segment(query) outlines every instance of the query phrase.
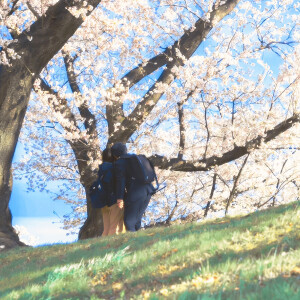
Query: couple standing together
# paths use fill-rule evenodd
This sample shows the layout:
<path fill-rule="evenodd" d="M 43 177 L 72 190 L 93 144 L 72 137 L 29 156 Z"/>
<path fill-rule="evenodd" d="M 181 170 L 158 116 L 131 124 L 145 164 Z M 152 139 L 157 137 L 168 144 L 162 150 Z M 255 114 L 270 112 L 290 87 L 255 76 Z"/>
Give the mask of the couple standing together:
<path fill-rule="evenodd" d="M 102 165 L 100 165 L 100 169 L 104 172 L 113 166 L 112 170 L 114 195 L 113 200 L 102 208 L 102 212 L 104 228 L 102 235 L 103 236 L 118 234 L 127 231 L 135 232 L 141 228 L 142 217 L 149 203 L 151 197 L 155 191 L 154 186 L 150 183 L 144 183 L 134 177 L 130 163 L 131 154 L 127 154 L 127 149 L 125 144 L 120 143 L 116 143 L 109 149 L 105 149 L 102 154 Z"/>

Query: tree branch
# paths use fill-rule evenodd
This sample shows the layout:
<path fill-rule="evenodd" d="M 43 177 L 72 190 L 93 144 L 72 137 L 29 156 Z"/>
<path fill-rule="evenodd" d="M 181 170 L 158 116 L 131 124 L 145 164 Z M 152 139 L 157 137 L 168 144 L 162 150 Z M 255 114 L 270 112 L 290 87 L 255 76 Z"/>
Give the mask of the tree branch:
<path fill-rule="evenodd" d="M 32 13 L 35 17 L 37 20 L 40 16 L 38 13 L 30 3 L 31 2 L 27 1 L 26 4 L 28 8 Z"/>
<path fill-rule="evenodd" d="M 155 84 L 154 83 L 130 115 L 122 121 L 120 129 L 113 133 L 112 133 L 108 143 L 110 144 L 117 141 L 126 142 L 145 120 L 164 93 L 165 92 L 158 89 L 161 84 L 168 85 L 173 81 L 175 77 L 171 70 L 175 66 L 182 66 L 193 54 L 201 43 L 216 24 L 231 12 L 240 0 L 228 0 L 222 5 L 214 6 L 210 15 L 209 21 L 202 19 L 197 20 L 193 27 L 189 30 L 178 40 L 172 46 L 167 48 L 166 51 L 149 60 L 147 64 L 141 64 L 136 68 L 126 74 L 121 80 L 121 82 L 124 86 L 131 87 L 139 81 L 164 65 L 166 65 L 166 67 Z"/>
<path fill-rule="evenodd" d="M 211 201 L 212 198 L 215 190 L 217 175 L 217 173 L 214 173 L 212 186 L 210 195 L 209 200 L 207 203 L 206 207 L 205 208 L 204 217 L 206 217 L 208 213 L 210 207 Z"/>
<path fill-rule="evenodd" d="M 210 15 L 210 21 L 208 22 L 200 18 L 196 21 L 195 25 L 185 32 L 173 45 L 169 47 L 162 53 L 150 59 L 148 62 L 139 64 L 137 67 L 127 73 L 121 80 L 122 84 L 127 85 L 131 87 L 145 77 L 157 70 L 161 67 L 165 65 L 170 63 L 170 61 L 182 61 L 177 55 L 178 51 L 187 58 L 190 58 L 197 48 L 213 27 L 213 26 L 231 12 L 237 4 L 238 4 L 239 0 L 227 0 L 222 6 L 214 7 Z"/>
<path fill-rule="evenodd" d="M 203 98 L 203 94 L 201 93 L 202 102 L 204 107 L 204 114 L 205 126 L 207 134 L 206 138 L 206 142 L 203 158 L 206 159 L 206 158 L 208 147 L 209 142 L 210 138 L 210 132 L 209 128 L 207 115 L 208 113 L 208 108 L 205 104 L 205 102 Z"/>
<path fill-rule="evenodd" d="M 154 165 L 162 169 L 169 169 L 175 171 L 189 172 L 200 171 L 208 171 L 213 167 L 217 165 L 222 165 L 229 162 L 237 159 L 249 153 L 254 149 L 258 149 L 262 143 L 266 143 L 274 139 L 282 133 L 286 131 L 292 127 L 295 123 L 300 123 L 300 113 L 295 114 L 291 117 L 275 126 L 274 128 L 267 131 L 264 137 L 259 136 L 247 142 L 246 142 L 245 146 L 236 146 L 231 150 L 225 153 L 221 156 L 212 156 L 206 159 L 201 159 L 197 161 L 189 161 L 181 159 L 175 158 L 168 159 L 165 157 L 156 155 L 151 157 L 150 158 Z"/>
<path fill-rule="evenodd" d="M 178 157 L 179 159 L 183 159 L 183 152 L 185 148 L 185 129 L 184 118 L 183 101 L 181 101 L 177 103 L 178 105 L 178 112 L 179 130 L 179 148 Z"/>
<path fill-rule="evenodd" d="M 7 15 L 7 16 L 11 16 L 16 10 L 18 8 L 17 3 L 20 1 L 18 0 L 14 0 L 13 3 L 12 7 L 8 14 Z"/>
<path fill-rule="evenodd" d="M 227 202 L 225 210 L 225 216 L 227 215 L 229 206 L 232 202 L 235 197 L 236 190 L 238 182 L 242 173 L 242 171 L 244 168 L 246 164 L 250 154 L 249 152 L 245 159 L 237 175 L 234 179 L 234 181 L 233 186 L 228 199 Z"/>
<path fill-rule="evenodd" d="M 85 100 L 81 102 L 81 103 L 78 107 L 81 116 L 84 120 L 84 124 L 85 128 L 87 131 L 87 133 L 95 137 L 97 136 L 97 127 L 95 115 L 91 113 L 87 104 Z M 66 68 L 67 75 L 70 86 L 73 93 L 74 94 L 82 95 L 79 87 L 77 83 L 76 76 L 74 68 L 74 58 L 68 53 L 64 51 L 62 51 L 64 61 Z"/>
<path fill-rule="evenodd" d="M 276 190 L 274 194 L 266 201 L 261 204 L 257 204 L 257 208 L 260 208 L 266 204 L 270 201 L 273 200 L 272 202 L 272 206 L 275 206 L 275 203 L 276 197 L 279 193 L 281 189 L 280 184 L 280 177 L 277 177 L 271 168 L 266 164 L 265 164 L 271 172 L 273 175 L 273 176 L 277 178 Z M 288 160 L 289 159 L 286 159 L 283 164 L 281 169 L 280 174 L 281 175 L 286 164 Z"/>
<path fill-rule="evenodd" d="M 69 12 L 68 8 L 83 8 L 85 3 L 82 1 L 71 0 L 69 1 L 61 0 L 52 6 L 50 6 L 44 15 L 39 17 L 30 27 L 29 31 L 23 32 L 19 35 L 17 39 L 8 45 L 21 56 L 22 63 L 29 69 L 31 73 L 38 75 L 51 58 L 57 53 L 83 22 L 83 18 L 77 18 Z M 91 5 L 93 9 L 86 12 L 88 16 L 95 7 L 99 4 L 101 0 L 90 0 L 87 5 Z"/>
<path fill-rule="evenodd" d="M 56 100 L 57 101 L 51 101 L 51 97 L 48 98 L 48 103 L 50 107 L 54 109 L 55 112 L 59 112 L 62 115 L 75 127 L 80 131 L 79 127 L 78 127 L 76 119 L 69 106 L 66 99 L 60 97 L 58 93 L 51 88 L 45 81 L 45 80 L 41 78 L 41 82 L 40 86 L 42 90 L 48 93 L 53 96 Z M 63 124 L 59 124 L 68 132 L 73 132 L 73 129 L 69 128 L 68 126 L 64 126 Z"/>
<path fill-rule="evenodd" d="M 182 99 L 182 100 L 177 103 L 178 107 L 178 113 L 179 131 L 179 147 L 178 158 L 182 159 L 183 158 L 183 154 L 185 147 L 185 130 L 186 130 L 184 122 L 184 111 L 183 106 L 190 97 L 195 93 L 196 89 L 196 88 L 192 90 Z"/>
<path fill-rule="evenodd" d="M 74 153 L 77 163 L 79 171 L 80 177 L 80 181 L 84 186 L 88 186 L 94 178 L 91 174 L 90 166 L 88 165 L 89 159 L 88 153 L 92 151 L 97 152 L 97 149 L 92 149 L 92 146 L 85 140 L 82 138 L 78 138 L 80 139 L 76 139 L 70 140 L 66 139 L 67 142 L 71 147 Z M 41 89 L 48 92 L 50 94 L 54 96 L 57 101 L 51 101 L 51 98 L 48 99 L 49 106 L 53 108 L 57 112 L 61 113 L 73 126 L 75 126 L 79 133 L 80 129 L 77 125 L 75 116 L 72 112 L 69 107 L 66 99 L 59 97 L 58 93 L 56 92 L 42 79 L 41 82 Z M 63 124 L 60 124 L 67 132 L 74 133 L 74 129 L 67 126 Z"/>

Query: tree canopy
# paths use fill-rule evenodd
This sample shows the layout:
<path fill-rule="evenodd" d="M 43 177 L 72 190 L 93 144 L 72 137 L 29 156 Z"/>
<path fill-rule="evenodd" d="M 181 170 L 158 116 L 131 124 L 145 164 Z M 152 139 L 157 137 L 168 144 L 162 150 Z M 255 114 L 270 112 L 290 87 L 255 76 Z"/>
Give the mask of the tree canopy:
<path fill-rule="evenodd" d="M 81 239 L 101 234 L 101 217 L 98 211 L 92 209 L 85 193 L 94 178 L 94 171 L 100 162 L 101 150 L 117 141 L 126 142 L 130 150 L 147 154 L 159 169 L 160 180 L 167 182 L 167 189 L 155 196 L 148 214 L 148 221 L 166 221 L 191 215 L 198 220 L 210 212 L 247 211 L 299 198 L 299 132 L 299 50 L 299 4 L 295 1 L 197 1 L 193 0 L 137 1 L 121 1 L 117 0 L 91 4 L 83 1 L 81 7 L 74 6 L 67 9 L 74 18 L 84 21 L 77 30 L 43 69 L 35 74 L 33 88 L 20 141 L 28 145 L 28 155 L 15 166 L 15 174 L 30 173 L 28 181 L 31 188 L 47 189 L 49 181 L 61 181 L 61 190 L 57 197 L 73 204 L 74 214 L 65 219 L 67 227 L 79 226 L 88 217 L 80 233 Z M 16 57 L 9 57 L 16 35 L 21 34 L 24 38 L 45 44 L 45 53 L 55 39 L 55 35 L 41 39 L 26 33 L 31 24 L 43 21 L 45 12 L 63 1 L 41 2 L 12 1 L 6 8 L 3 24 L 8 30 L 2 29 L 2 62 L 8 64 Z M 39 60 L 39 56 L 33 54 L 32 61 Z"/>

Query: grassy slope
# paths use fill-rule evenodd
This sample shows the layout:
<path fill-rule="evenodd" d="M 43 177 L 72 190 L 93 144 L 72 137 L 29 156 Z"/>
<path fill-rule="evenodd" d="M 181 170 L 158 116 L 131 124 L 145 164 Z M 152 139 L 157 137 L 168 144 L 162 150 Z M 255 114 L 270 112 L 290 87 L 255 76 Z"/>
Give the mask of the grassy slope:
<path fill-rule="evenodd" d="M 240 217 L 220 219 L 203 223 L 192 223 L 184 225 L 176 225 L 166 228 L 156 228 L 112 237 L 86 240 L 71 244 L 47 246 L 36 248 L 21 248 L 0 254 L 0 299 L 166 299 L 300 299 L 300 202 Z"/>

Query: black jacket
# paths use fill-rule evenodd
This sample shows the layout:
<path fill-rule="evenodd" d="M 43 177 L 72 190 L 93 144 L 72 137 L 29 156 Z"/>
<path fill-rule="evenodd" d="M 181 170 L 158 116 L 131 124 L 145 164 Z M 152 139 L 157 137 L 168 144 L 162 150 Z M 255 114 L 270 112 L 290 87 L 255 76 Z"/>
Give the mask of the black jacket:
<path fill-rule="evenodd" d="M 126 192 L 128 192 L 132 183 L 129 164 L 129 160 L 130 154 L 125 154 L 120 157 L 114 164 L 115 184 L 115 188 L 116 198 L 119 199 L 124 199 L 125 197 Z"/>
<path fill-rule="evenodd" d="M 115 186 L 115 193 L 117 199 L 122 199 L 126 202 L 127 201 L 131 201 L 132 199 L 141 198 L 143 197 L 141 191 L 145 189 L 147 192 L 147 194 L 154 194 L 155 190 L 152 184 L 148 183 L 142 183 L 134 178 L 133 174 L 131 174 L 130 160 L 129 158 L 134 154 L 125 154 L 120 157 L 114 164 Z M 137 194 L 141 193 L 141 197 Z"/>

